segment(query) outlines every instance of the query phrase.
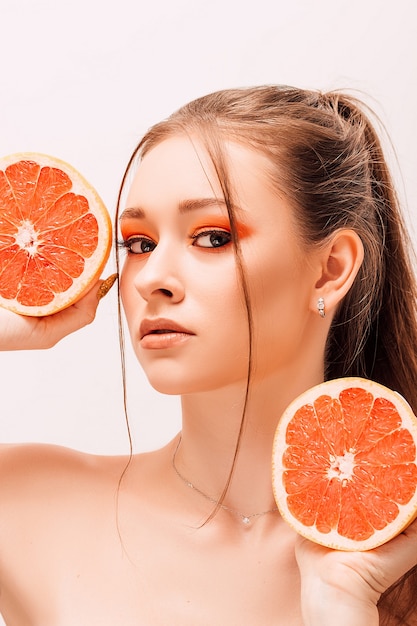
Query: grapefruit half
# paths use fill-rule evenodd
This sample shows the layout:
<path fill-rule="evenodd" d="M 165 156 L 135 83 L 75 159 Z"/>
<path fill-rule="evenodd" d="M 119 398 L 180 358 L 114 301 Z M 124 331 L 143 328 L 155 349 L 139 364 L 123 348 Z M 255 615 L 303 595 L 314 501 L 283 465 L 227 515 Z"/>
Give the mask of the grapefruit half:
<path fill-rule="evenodd" d="M 273 450 L 273 486 L 275 498 L 282 517 L 300 534 L 315 542 L 334 549 L 347 550 L 368 550 L 384 543 L 398 534 L 417 516 L 417 461 L 416 457 L 417 421 L 408 403 L 397 393 L 375 382 L 360 378 L 340 378 L 323 383 L 308 390 L 291 403 L 280 420 L 275 434 Z"/>
<path fill-rule="evenodd" d="M 20 153 L 0 159 L 0 305 L 17 313 L 32 316 L 45 316 L 65 308 L 80 298 L 100 275 L 107 261 L 111 246 L 111 221 L 106 208 L 95 190 L 73 167 L 54 157 L 36 153 Z"/>

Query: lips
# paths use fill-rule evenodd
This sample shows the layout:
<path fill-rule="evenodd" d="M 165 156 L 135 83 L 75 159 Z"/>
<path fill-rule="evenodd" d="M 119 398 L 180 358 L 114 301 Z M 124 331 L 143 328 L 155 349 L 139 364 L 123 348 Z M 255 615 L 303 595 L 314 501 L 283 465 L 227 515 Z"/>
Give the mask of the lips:
<path fill-rule="evenodd" d="M 194 335 L 194 333 L 171 320 L 162 318 L 152 320 L 146 319 L 142 321 L 139 332 L 141 341 L 145 337 L 149 335 L 178 334 L 187 335 Z"/>

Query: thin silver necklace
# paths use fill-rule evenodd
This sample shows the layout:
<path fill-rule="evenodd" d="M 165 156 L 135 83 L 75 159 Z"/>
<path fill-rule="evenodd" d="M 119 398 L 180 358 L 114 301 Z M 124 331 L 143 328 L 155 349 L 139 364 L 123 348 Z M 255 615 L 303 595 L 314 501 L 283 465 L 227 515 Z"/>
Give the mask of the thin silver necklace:
<path fill-rule="evenodd" d="M 242 513 L 221 503 L 207 494 L 197 487 L 180 473 L 176 465 L 176 456 L 182 439 L 180 438 L 174 452 L 172 459 L 172 465 L 174 470 L 177 475 L 186 486 L 199 494 L 207 500 L 220 508 L 233 514 L 240 518 L 243 524 L 249 525 L 252 519 L 263 516 L 270 513 L 277 512 L 278 508 L 274 508 L 261 512 L 248 515 Z"/>

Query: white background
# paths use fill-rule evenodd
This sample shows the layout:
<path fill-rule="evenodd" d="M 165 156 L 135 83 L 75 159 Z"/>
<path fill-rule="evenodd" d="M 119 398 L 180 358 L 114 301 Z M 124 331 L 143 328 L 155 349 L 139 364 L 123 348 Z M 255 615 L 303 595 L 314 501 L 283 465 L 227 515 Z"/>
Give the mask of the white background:
<path fill-rule="evenodd" d="M 416 101 L 417 38 L 414 0 L 388 2 L 381 0 L 292 0 L 284 3 L 277 0 L 205 0 L 70 0 L 0 0 L 0 154 L 28 151 L 45 152 L 60 157 L 79 169 L 94 185 L 113 214 L 120 177 L 131 152 L 144 130 L 190 99 L 220 88 L 266 83 L 282 83 L 323 89 L 354 88 L 369 95 L 371 104 L 381 116 L 395 145 L 402 174 L 401 193 L 408 201 L 410 215 L 416 215 Z M 117 453 L 129 451 L 123 413 L 115 293 L 101 303 L 96 322 L 49 351 L 5 353 L 0 355 L 0 412 L 1 436 L 4 441 L 43 441 L 72 446 L 93 453 Z M 129 406 L 136 450 L 144 450 L 166 441 L 179 427 L 177 399 L 161 397 L 151 390 L 132 357 L 128 359 Z"/>
<path fill-rule="evenodd" d="M 353 88 L 370 95 L 370 103 L 382 117 L 396 148 L 402 175 L 399 179 L 402 197 L 407 200 L 411 219 L 417 215 L 416 153 L 417 49 L 415 0 L 355 0 L 255 0 L 89 0 L 0 0 L 0 155 L 28 150 L 49 153 L 68 161 L 90 179 L 113 214 L 118 185 L 125 164 L 140 135 L 151 125 L 190 99 L 220 88 L 266 83 L 282 83 L 322 89 Z M 42 441 L 72 446 L 93 453 L 127 453 L 128 446 L 122 406 L 120 364 L 118 352 L 116 304 L 114 292 L 101 303 L 96 322 L 48 352 L 0 354 L 0 428 L 3 441 Z M 132 357 L 128 358 L 129 407 L 136 451 L 158 446 L 174 434 L 179 427 L 178 401 L 160 396 L 150 389 Z"/>

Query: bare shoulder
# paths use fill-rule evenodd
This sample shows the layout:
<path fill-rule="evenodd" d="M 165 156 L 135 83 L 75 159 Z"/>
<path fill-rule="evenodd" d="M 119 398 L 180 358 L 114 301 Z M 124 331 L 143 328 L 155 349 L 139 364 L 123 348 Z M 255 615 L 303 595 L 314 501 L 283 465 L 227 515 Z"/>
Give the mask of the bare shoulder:
<path fill-rule="evenodd" d="M 40 589 L 46 589 L 62 576 L 62 563 L 72 564 L 74 570 L 82 560 L 94 540 L 102 535 L 107 538 L 116 536 L 116 496 L 120 477 L 128 457 L 101 457 L 53 445 L 21 444 L 0 446 L 0 499 L 1 503 L 0 528 L 0 585 L 3 598 L 24 596 L 31 603 L 32 594 L 40 594 Z"/>
<path fill-rule="evenodd" d="M 41 488 L 44 482 L 49 489 L 60 482 L 75 478 L 88 480 L 103 478 L 111 479 L 128 461 L 128 457 L 104 456 L 94 455 L 59 446 L 46 444 L 0 444 L 0 491 L 5 497 L 10 489 L 10 495 L 14 495 L 15 489 L 26 491 Z"/>
<path fill-rule="evenodd" d="M 37 526 L 47 528 L 52 520 L 62 521 L 58 519 L 72 510 L 72 518 L 75 512 L 80 509 L 86 513 L 97 504 L 103 505 L 104 501 L 114 500 L 114 494 L 117 489 L 118 481 L 128 458 L 93 455 L 58 446 L 38 444 L 0 445 L 0 500 L 2 504 L 2 513 L 0 523 L 0 550 L 4 540 L 8 541 L 11 528 L 18 536 L 17 528 L 25 532 L 25 526 L 31 524 L 31 533 Z"/>
<path fill-rule="evenodd" d="M 68 480 L 73 484 L 75 478 L 87 484 L 91 481 L 96 482 L 119 481 L 121 474 L 132 461 L 143 470 L 148 467 L 154 469 L 163 450 L 157 450 L 152 452 L 137 454 L 130 458 L 128 454 L 116 456 L 92 454 L 52 444 L 0 444 L 0 493 L 5 497 L 10 489 L 10 495 L 15 494 L 15 489 L 22 490 L 41 488 L 45 485 L 50 488 Z"/>
<path fill-rule="evenodd" d="M 16 521 L 19 520 L 19 527 L 36 519 L 40 520 L 45 518 L 42 523 L 46 526 L 68 513 L 73 520 L 76 516 L 96 516 L 98 511 L 102 513 L 109 508 L 114 511 L 117 494 L 125 488 L 131 480 L 124 480 L 122 486 L 121 477 L 130 473 L 125 471 L 130 465 L 135 467 L 133 483 L 140 477 L 145 480 L 154 474 L 157 463 L 154 458 L 159 456 L 158 451 L 149 453 L 135 455 L 131 459 L 129 455 L 109 456 L 91 454 L 59 446 L 47 444 L 0 444 L 0 497 L 2 512 L 0 520 L 0 550 L 3 533 L 9 528 L 16 528 Z"/>
<path fill-rule="evenodd" d="M 129 460 L 129 456 L 99 456 L 51 445 L 0 445 L 0 608 L 7 615 L 12 616 L 10 623 L 28 623 L 27 615 L 38 616 L 30 623 L 58 623 L 59 619 L 45 620 L 45 611 L 64 611 L 69 615 L 85 607 L 95 595 L 96 579 L 106 583 L 103 572 L 109 573 L 113 566 L 119 574 L 124 565 L 119 530 L 119 494 L 122 488 L 120 480 Z M 67 596 L 62 597 L 62 589 L 66 590 Z M 28 611 L 22 616 L 22 606 Z M 80 623 L 78 619 L 65 623 Z M 112 581 L 117 587 L 117 577 Z M 88 598 L 83 596 L 85 588 Z"/>

